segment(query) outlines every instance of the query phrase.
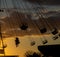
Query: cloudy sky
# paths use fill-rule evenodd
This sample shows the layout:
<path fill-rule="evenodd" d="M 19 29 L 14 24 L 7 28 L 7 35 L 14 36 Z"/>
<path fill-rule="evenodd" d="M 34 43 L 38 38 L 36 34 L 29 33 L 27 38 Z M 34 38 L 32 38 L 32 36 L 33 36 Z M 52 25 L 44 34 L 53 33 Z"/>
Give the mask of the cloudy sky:
<path fill-rule="evenodd" d="M 24 57 L 24 53 L 29 50 L 38 51 L 37 46 L 39 45 L 43 45 L 41 39 L 42 38 L 46 37 L 46 38 L 49 42 L 46 44 L 60 44 L 60 38 L 55 41 L 53 40 L 52 39 L 53 36 L 52 35 L 48 35 L 42 36 L 41 35 L 37 36 L 33 35 L 29 36 L 28 35 L 23 37 L 18 36 L 21 42 L 19 45 L 20 46 L 16 48 L 15 43 L 15 37 L 8 38 L 4 39 L 4 43 L 8 44 L 7 45 L 6 50 L 5 48 L 6 55 L 19 55 L 19 57 Z M 34 3 L 35 4 L 31 3 L 21 0 L 0 0 L 0 8 L 15 8 L 28 9 L 26 8 L 32 9 L 32 5 L 34 7 L 40 7 L 38 4 Z M 48 2 L 44 3 L 46 4 L 42 6 L 44 7 L 49 11 L 60 11 L 60 0 L 45 0 Z M 30 42 L 34 40 L 35 41 L 36 41 L 36 45 L 35 45 L 31 47 L 30 43 L 32 43 Z M 12 1 L 13 1 L 13 2 L 12 3 Z M 13 5 L 13 3 L 14 3 L 14 4 Z M 3 14 L 4 14 L 4 13 L 3 12 Z M 6 15 L 6 14 L 5 13 L 5 15 Z M 32 40 L 32 39 L 33 39 L 33 40 Z"/>
<path fill-rule="evenodd" d="M 36 3 L 33 4 L 33 3 L 29 3 L 30 2 L 24 1 L 24 0 L 0 0 L 0 6 L 1 8 L 13 8 L 13 7 L 17 7 L 17 8 L 23 8 L 23 9 L 26 9 L 26 8 L 32 9 L 32 7 L 41 7 Z M 56 1 L 56 0 L 50 0 L 46 2 L 45 0 L 46 4 L 44 4 L 44 7 L 46 7 L 48 10 L 60 10 L 60 5 L 59 5 L 60 1 L 59 0 Z M 51 4 L 51 3 L 53 3 Z M 54 4 L 52 5 L 52 4 Z"/>

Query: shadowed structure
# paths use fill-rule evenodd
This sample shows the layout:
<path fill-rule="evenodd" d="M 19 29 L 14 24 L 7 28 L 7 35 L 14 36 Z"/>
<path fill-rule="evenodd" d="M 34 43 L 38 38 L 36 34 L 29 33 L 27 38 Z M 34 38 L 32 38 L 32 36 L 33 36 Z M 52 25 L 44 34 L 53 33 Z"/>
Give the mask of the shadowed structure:
<path fill-rule="evenodd" d="M 59 54 L 60 50 L 60 45 L 44 45 L 42 46 L 38 46 L 38 50 L 42 52 L 45 56 L 54 56 L 55 57 L 60 56 L 60 52 Z"/>

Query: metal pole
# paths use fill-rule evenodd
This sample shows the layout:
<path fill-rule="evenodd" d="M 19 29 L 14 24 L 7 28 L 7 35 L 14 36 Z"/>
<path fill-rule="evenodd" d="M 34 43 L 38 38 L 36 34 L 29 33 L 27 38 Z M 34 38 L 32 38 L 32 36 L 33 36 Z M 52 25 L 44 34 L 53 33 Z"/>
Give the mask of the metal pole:
<path fill-rule="evenodd" d="M 4 44 L 1 31 L 1 22 L 0 25 L 0 36 L 2 43 L 2 47 L 4 52 L 4 56 L 5 56 L 4 45 Z"/>

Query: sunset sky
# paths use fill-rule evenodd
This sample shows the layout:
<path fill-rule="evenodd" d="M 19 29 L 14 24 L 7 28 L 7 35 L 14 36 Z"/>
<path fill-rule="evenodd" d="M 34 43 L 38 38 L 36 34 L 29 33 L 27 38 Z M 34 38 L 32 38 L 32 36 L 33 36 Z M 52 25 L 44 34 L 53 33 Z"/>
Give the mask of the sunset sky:
<path fill-rule="evenodd" d="M 4 39 L 4 43 L 8 45 L 7 46 L 5 49 L 5 54 L 8 55 L 18 55 L 20 57 L 24 57 L 24 55 L 26 52 L 26 51 L 30 50 L 34 51 L 39 52 L 37 48 L 39 45 L 44 45 L 42 43 L 42 39 L 43 41 L 45 37 L 48 41 L 49 42 L 45 45 L 58 44 L 60 44 L 60 37 L 56 40 L 55 41 L 51 38 L 54 36 L 50 34 L 48 35 L 33 35 L 27 36 L 29 35 L 22 36 L 24 37 L 18 36 L 18 37 L 20 41 L 20 43 L 18 47 L 15 46 L 15 38 L 17 37 L 13 36 L 15 37 L 9 37 Z M 32 9 L 32 4 L 34 8 L 35 7 L 41 7 L 37 4 L 33 4 L 28 2 L 26 2 L 22 0 L 0 0 L 0 8 L 9 8 L 11 10 L 10 8 L 14 8 L 13 2 L 11 1 L 15 1 L 15 7 L 23 9 L 27 9 L 26 5 L 27 6 L 28 6 L 29 9 Z M 60 12 L 60 6 L 57 2 L 56 4 L 57 1 L 56 0 L 54 5 L 47 4 L 49 5 L 46 4 L 42 6 L 46 8 L 48 12 L 51 11 L 56 11 Z M 2 13 L 0 13 L 0 18 L 5 19 L 2 17 L 8 16 L 4 13 L 6 12 Z M 33 46 L 30 45 L 32 41 L 35 41 L 37 43 Z M 60 2 L 59 0 L 58 2 Z M 0 21 L 1 23 L 1 19 Z M 16 3 L 16 1 L 17 1 L 17 2 Z M 17 5 L 17 3 L 18 3 L 18 4 Z M 33 11 L 32 10 L 32 12 L 33 12 Z"/>
<path fill-rule="evenodd" d="M 26 51 L 30 51 L 28 50 L 32 51 L 39 52 L 37 48 L 39 45 L 43 45 L 41 40 L 43 40 L 43 37 L 45 37 L 48 41 L 49 42 L 45 45 L 49 45 L 53 44 L 51 45 L 55 44 L 59 44 L 60 42 L 60 38 L 54 41 L 55 40 L 53 40 L 51 35 L 44 36 L 32 36 L 34 35 L 31 36 L 19 37 L 20 41 L 20 43 L 18 47 L 15 46 L 15 40 L 14 42 L 15 38 L 16 37 L 12 37 L 4 39 L 4 43 L 8 45 L 7 46 L 5 50 L 5 54 L 8 55 L 18 55 L 20 57 L 24 57 L 24 53 L 25 55 Z M 36 41 L 36 44 L 33 46 L 31 46 L 31 42 L 33 41 Z M 41 39 L 41 38 L 42 38 L 42 39 Z"/>

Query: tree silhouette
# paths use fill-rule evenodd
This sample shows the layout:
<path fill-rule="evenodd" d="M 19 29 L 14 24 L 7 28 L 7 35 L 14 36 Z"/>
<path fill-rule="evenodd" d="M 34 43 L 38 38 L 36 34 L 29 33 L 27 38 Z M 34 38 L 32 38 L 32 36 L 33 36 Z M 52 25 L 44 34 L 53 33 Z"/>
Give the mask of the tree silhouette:
<path fill-rule="evenodd" d="M 41 57 L 41 54 L 37 52 L 29 51 L 28 51 L 25 53 L 25 57 Z"/>

